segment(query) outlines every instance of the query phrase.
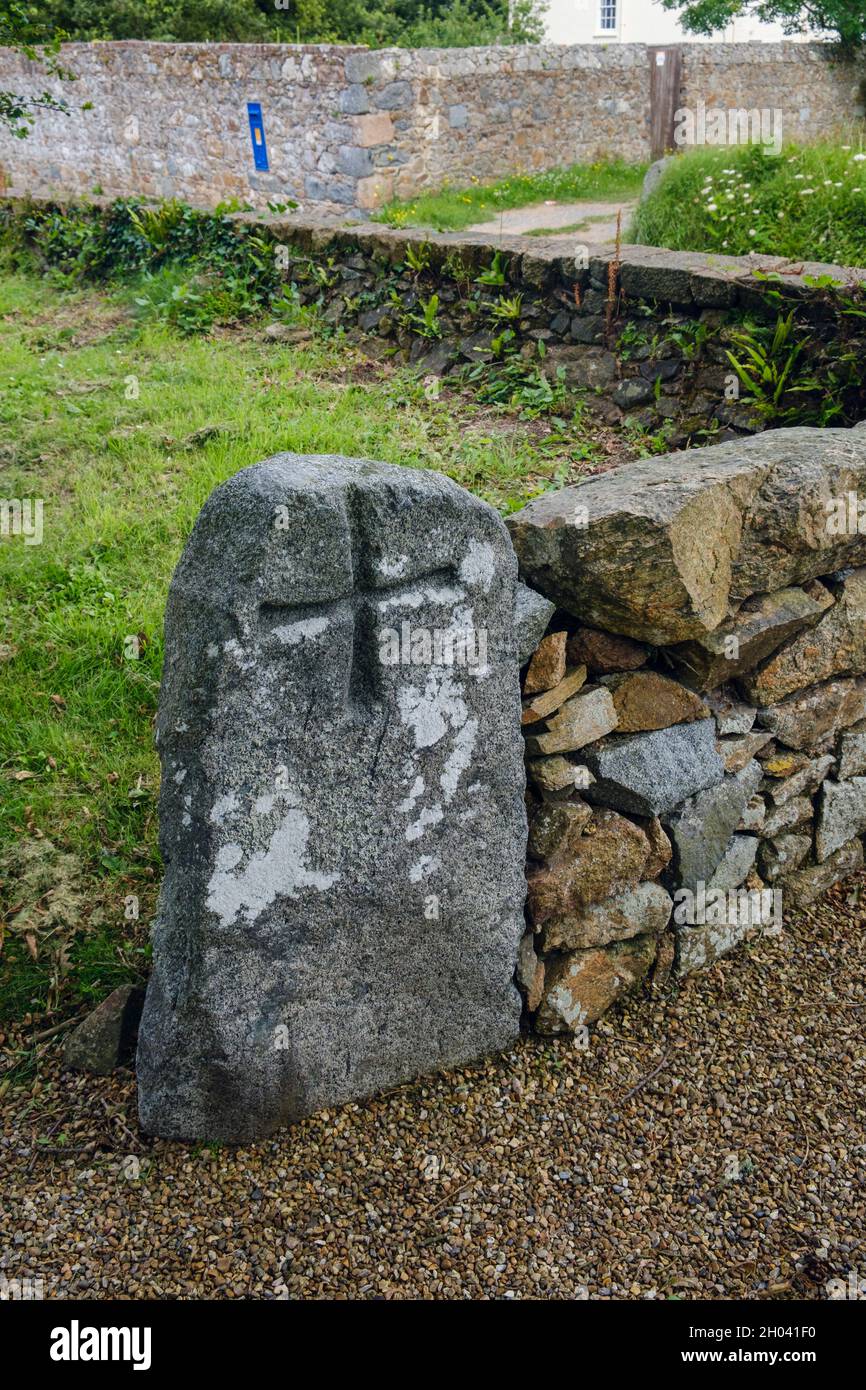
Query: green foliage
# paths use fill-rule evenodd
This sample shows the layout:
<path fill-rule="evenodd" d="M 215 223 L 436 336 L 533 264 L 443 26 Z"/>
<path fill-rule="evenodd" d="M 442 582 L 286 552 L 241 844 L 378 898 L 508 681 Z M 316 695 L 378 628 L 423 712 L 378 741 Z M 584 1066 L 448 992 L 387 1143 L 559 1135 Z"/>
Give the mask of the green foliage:
<path fill-rule="evenodd" d="M 790 302 L 776 286 L 783 278 L 774 272 L 763 276 L 756 272 L 755 278 L 767 282 L 764 294 L 767 311 L 775 309 L 776 317 L 750 318 L 737 327 L 728 327 L 723 338 L 733 346 L 725 351 L 749 402 L 768 425 L 849 425 L 863 418 L 866 403 L 862 364 L 866 349 L 866 303 L 860 287 L 844 287 L 823 278 L 812 287 L 819 292 L 807 305 L 790 308 Z"/>
<path fill-rule="evenodd" d="M 726 27 L 731 21 L 749 14 L 760 20 L 779 22 L 788 35 L 811 33 L 817 35 L 827 32 L 834 34 L 843 45 L 853 50 L 866 40 L 866 0 L 662 0 L 663 7 L 680 11 L 679 17 L 685 29 L 691 32 L 710 35 Z"/>
<path fill-rule="evenodd" d="M 784 392 L 791 383 L 795 365 L 803 350 L 804 343 L 795 341 L 794 309 L 785 316 L 779 315 L 772 333 L 749 327 L 730 333 L 730 339 L 740 351 L 739 358 L 728 350 L 726 354 L 740 382 L 748 391 L 750 399 L 772 411 L 777 408 Z"/>
<path fill-rule="evenodd" d="M 406 265 L 414 272 L 419 273 L 429 268 L 431 260 L 431 249 L 429 243 L 425 242 L 416 245 L 411 243 L 406 250 Z"/>
<path fill-rule="evenodd" d="M 544 13 L 547 7 L 545 0 L 514 0 L 510 6 L 484 0 L 450 0 L 451 3 L 424 5 L 417 8 L 416 17 L 411 18 L 415 3 L 403 3 L 402 10 L 406 17 L 406 26 L 396 42 L 405 47 L 460 47 L 483 46 L 494 43 L 507 44 L 539 43 L 544 37 Z"/>
<path fill-rule="evenodd" d="M 567 396 L 564 368 L 560 367 L 552 374 L 545 372 L 543 364 L 544 352 L 543 345 L 538 343 L 536 357 L 528 359 L 512 351 L 507 351 L 500 362 L 472 364 L 459 373 L 459 379 L 473 387 L 473 393 L 481 403 L 504 406 L 518 410 L 522 419 L 533 419 L 564 407 Z"/>
<path fill-rule="evenodd" d="M 290 286 L 286 286 L 277 267 L 272 244 L 253 229 L 231 218 L 227 212 L 202 212 L 173 200 L 149 207 L 136 200 L 117 200 L 106 210 L 84 204 L 74 208 L 35 204 L 16 209 L 0 206 L 0 242 L 13 266 L 40 269 L 61 284 L 133 278 L 133 298 L 141 315 L 169 323 L 188 333 L 259 314 L 264 311 L 290 317 L 296 308 Z"/>
<path fill-rule="evenodd" d="M 631 448 L 638 458 L 648 458 L 668 452 L 671 447 L 671 438 L 673 427 L 670 421 L 664 421 L 660 428 L 654 431 L 647 429 L 632 417 L 626 417 L 623 423 L 623 430 Z"/>
<path fill-rule="evenodd" d="M 761 253 L 794 259 L 821 260 L 843 265 L 866 266 L 866 153 L 853 137 L 851 143 L 824 142 L 807 146 L 786 145 L 778 157 L 767 156 L 759 145 L 692 149 L 670 162 L 657 189 L 637 210 L 628 238 L 634 242 L 680 250 L 718 251 L 730 255 Z"/>
<path fill-rule="evenodd" d="M 480 272 L 476 279 L 477 284 L 487 286 L 504 286 L 506 278 L 506 267 L 501 253 L 497 249 L 494 253 L 493 258 L 489 266 Z"/>
<path fill-rule="evenodd" d="M 442 335 L 441 327 L 438 316 L 440 302 L 438 294 L 433 293 L 427 300 L 419 300 L 420 313 L 412 313 L 407 316 L 407 322 L 423 337 L 434 339 L 439 339 Z"/>
<path fill-rule="evenodd" d="M 61 64 L 58 57 L 62 33 L 49 23 L 39 10 L 21 0 L 0 0 L 0 48 L 10 48 L 31 61 L 40 64 L 46 77 L 73 81 L 73 74 Z M 35 98 L 0 88 L 0 126 L 17 138 L 25 138 L 40 109 L 68 112 L 67 104 L 46 89 Z"/>
<path fill-rule="evenodd" d="M 543 31 L 542 8 L 537 0 L 517 0 L 510 17 L 506 0 L 431 0 L 419 6 L 416 0 L 318 0 L 288 0 L 284 8 L 277 8 L 272 0 L 44 0 L 40 11 L 45 22 L 63 27 L 71 38 L 82 40 L 129 39 L 186 42 L 267 42 L 364 43 L 372 46 L 465 46 L 494 43 L 539 42 Z"/>
<path fill-rule="evenodd" d="M 497 322 L 518 322 L 521 316 L 523 299 L 522 293 L 510 297 L 502 296 L 489 306 L 489 312 L 492 319 Z"/>
<path fill-rule="evenodd" d="M 698 320 L 689 320 L 678 322 L 663 318 L 662 327 L 668 331 L 663 334 L 664 341 L 673 345 L 686 361 L 694 361 L 700 357 L 710 336 L 710 327 L 706 321 Z"/>
<path fill-rule="evenodd" d="M 502 210 L 527 206 L 546 201 L 614 201 L 638 196 L 646 165 L 629 165 L 619 159 L 585 165 L 577 165 L 534 173 L 519 173 L 492 184 L 483 184 L 476 180 L 467 188 L 453 188 L 448 185 L 434 193 L 420 195 L 410 200 L 388 204 L 378 213 L 376 219 L 393 226 L 428 226 L 440 231 L 460 230 L 475 222 L 490 219 Z"/>

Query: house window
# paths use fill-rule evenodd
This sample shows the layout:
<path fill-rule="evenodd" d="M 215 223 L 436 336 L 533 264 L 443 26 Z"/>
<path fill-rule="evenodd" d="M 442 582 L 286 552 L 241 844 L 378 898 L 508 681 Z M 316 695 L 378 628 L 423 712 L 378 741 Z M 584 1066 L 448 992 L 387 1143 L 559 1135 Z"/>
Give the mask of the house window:
<path fill-rule="evenodd" d="M 617 28 L 617 0 L 599 0 L 599 27 L 601 31 L 608 32 L 614 32 Z"/>

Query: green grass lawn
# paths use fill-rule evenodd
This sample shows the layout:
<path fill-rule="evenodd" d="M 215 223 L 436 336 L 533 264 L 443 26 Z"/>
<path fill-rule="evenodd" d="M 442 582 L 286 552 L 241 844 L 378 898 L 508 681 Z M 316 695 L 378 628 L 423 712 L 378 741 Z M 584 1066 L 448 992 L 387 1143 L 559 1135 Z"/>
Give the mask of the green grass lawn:
<path fill-rule="evenodd" d="M 182 338 L 173 328 L 134 317 L 135 296 L 62 291 L 36 278 L 0 279 L 0 498 L 43 498 L 43 542 L 27 547 L 20 535 L 0 538 L 0 697 L 4 714 L 0 736 L 0 927 L 0 1020 L 61 1018 L 147 969 L 147 937 L 160 873 L 156 844 L 158 772 L 152 731 L 160 676 L 162 615 L 169 578 L 199 509 L 215 486 L 239 469 L 279 451 L 337 452 L 441 470 L 503 510 L 586 469 L 587 441 L 580 422 L 521 420 L 516 412 L 480 407 L 464 394 L 429 399 L 421 381 L 405 370 L 372 362 L 344 340 L 315 336 L 297 344 L 268 340 L 259 324 Z M 138 919 L 127 899 L 139 898 Z"/>
<path fill-rule="evenodd" d="M 549 200 L 560 202 L 583 201 L 617 201 L 637 197 L 647 165 L 635 165 L 616 160 L 588 165 L 575 165 L 534 174 L 518 174 L 492 184 L 485 184 L 475 181 L 467 188 L 458 189 L 447 187 L 406 201 L 387 204 L 377 216 L 378 220 L 397 227 L 420 226 L 442 231 L 458 231 L 476 222 L 487 220 L 499 211 L 533 205 Z"/>
<path fill-rule="evenodd" d="M 689 150 L 670 163 L 657 190 L 637 210 L 629 232 L 629 241 L 677 250 L 716 251 L 732 256 L 755 252 L 783 257 L 866 267 L 866 153 L 853 138 L 851 144 L 825 142 L 807 146 L 785 146 L 778 157 L 764 154 L 759 145 Z"/>

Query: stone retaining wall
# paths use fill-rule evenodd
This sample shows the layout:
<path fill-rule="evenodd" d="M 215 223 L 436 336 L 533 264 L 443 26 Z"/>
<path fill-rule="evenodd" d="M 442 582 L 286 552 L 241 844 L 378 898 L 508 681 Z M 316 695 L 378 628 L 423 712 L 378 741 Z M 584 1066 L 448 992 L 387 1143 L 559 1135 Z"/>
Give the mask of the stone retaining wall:
<path fill-rule="evenodd" d="M 649 159 L 651 49 L 639 44 L 371 51 L 350 46 L 302 45 L 176 44 L 126 41 L 63 45 L 63 63 L 79 77 L 75 84 L 46 81 L 36 65 L 7 50 L 0 50 L 0 86 L 35 96 L 46 88 L 71 102 L 71 115 L 42 112 L 26 142 L 0 131 L 0 167 L 8 184 L 25 193 L 90 194 L 97 186 L 112 196 L 175 196 L 208 206 L 235 196 L 262 207 L 269 199 L 290 197 L 315 207 L 371 209 L 393 196 L 406 198 L 425 188 L 615 156 L 637 161 Z M 682 106 L 781 110 L 785 139 L 812 139 L 863 113 L 862 72 L 855 64 L 840 64 L 829 44 L 683 44 Z M 260 101 L 271 166 L 266 174 L 253 168 L 246 102 Z"/>
<path fill-rule="evenodd" d="M 866 416 L 866 391 L 853 338 L 861 318 L 855 313 L 866 271 L 764 256 L 732 257 L 637 246 L 584 248 L 567 240 L 506 237 L 496 240 L 446 234 L 423 235 L 370 225 L 341 226 L 300 218 L 264 219 L 247 216 L 239 220 L 266 230 L 278 244 L 287 279 L 295 282 L 302 304 L 318 305 L 327 323 L 364 339 L 374 353 L 387 353 L 437 375 L 482 365 L 491 372 L 515 354 L 582 400 L 587 410 L 612 426 L 627 421 L 646 432 L 662 432 L 669 447 L 733 439 L 781 422 L 822 420 L 831 387 L 840 423 L 854 423 Z M 747 399 L 728 354 L 744 355 L 734 336 L 749 317 L 772 323 L 793 308 L 803 349 L 785 390 L 772 405 Z M 436 295 L 434 327 L 422 321 Z"/>
<path fill-rule="evenodd" d="M 787 916 L 863 865 L 866 787 L 866 535 L 859 531 L 857 496 L 866 498 L 866 429 L 850 431 L 778 430 L 749 441 L 642 462 L 535 501 L 508 521 L 524 578 L 550 601 L 535 600 L 536 622 L 548 628 L 524 671 L 523 712 L 529 791 L 528 929 L 519 949 L 518 978 L 533 1027 L 544 1034 L 572 1033 L 595 1021 L 619 997 L 653 972 L 700 969 L 755 933 L 780 934 Z"/>
<path fill-rule="evenodd" d="M 730 440 L 784 424 L 855 424 L 866 416 L 866 382 L 862 374 L 865 270 L 765 256 L 737 257 L 608 244 L 589 249 L 567 238 L 478 237 L 399 230 L 366 222 L 344 223 L 330 217 L 243 213 L 226 215 L 241 238 L 250 235 L 271 244 L 276 266 L 302 306 L 316 310 L 326 325 L 362 343 L 371 354 L 407 363 L 432 376 L 510 371 L 543 377 L 564 396 L 562 408 L 575 403 L 610 426 L 624 423 L 649 436 L 655 449 Z M 111 220 L 111 201 L 101 196 L 84 206 L 69 200 L 0 198 L 0 228 L 8 241 L 42 251 L 42 225 L 57 215 Z M 738 334 L 762 324 L 768 342 L 781 317 L 793 312 L 791 333 L 771 368 L 780 372 L 796 347 L 783 391 L 756 399 L 734 370 L 730 355 L 747 360 Z"/>
<path fill-rule="evenodd" d="M 364 200 L 348 152 L 360 143 L 352 119 L 341 111 L 341 95 L 346 89 L 346 65 L 358 48 L 309 45 L 178 44 L 120 41 L 63 45 L 61 62 L 77 75 L 75 83 L 47 81 L 36 64 L 0 48 L 0 86 L 35 94 L 47 89 L 70 104 L 70 114 L 42 111 L 26 141 L 0 130 L 0 166 L 6 183 L 23 192 L 163 198 L 174 197 L 205 207 L 236 198 L 264 207 L 269 199 L 290 198 L 336 209 Z M 246 103 L 261 102 L 270 171 L 255 170 Z"/>

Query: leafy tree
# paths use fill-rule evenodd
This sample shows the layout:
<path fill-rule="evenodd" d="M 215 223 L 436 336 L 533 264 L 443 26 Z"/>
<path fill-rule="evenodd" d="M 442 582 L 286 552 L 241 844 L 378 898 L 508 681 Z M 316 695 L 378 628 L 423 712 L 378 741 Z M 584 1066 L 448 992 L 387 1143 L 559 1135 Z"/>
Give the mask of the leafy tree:
<path fill-rule="evenodd" d="M 847 49 L 855 49 L 866 42 L 866 0 L 686 0 L 661 0 L 665 8 L 681 10 L 680 18 L 684 28 L 694 33 L 711 34 L 723 28 L 733 20 L 748 14 L 760 20 L 781 23 L 785 34 L 826 33 L 834 34 Z"/>
<path fill-rule="evenodd" d="M 175 42 L 217 41 L 236 42 L 266 42 L 273 39 L 275 10 L 272 4 L 259 7 L 254 0 L 43 0 L 41 10 L 58 26 L 62 25 L 69 39 L 80 41 L 121 39 Z"/>
<path fill-rule="evenodd" d="M 73 75 L 61 65 L 58 56 L 62 34 L 55 31 L 31 9 L 18 0 L 0 0 L 0 46 L 13 49 L 28 59 L 41 62 L 46 76 L 70 79 Z M 0 88 L 0 125 L 21 139 L 26 136 L 39 108 L 68 112 L 68 105 L 46 90 L 36 97 L 30 97 Z"/>
<path fill-rule="evenodd" d="M 42 64 L 46 76 L 71 80 L 75 75 L 60 63 L 60 43 L 65 39 L 84 41 L 121 39 L 184 42 L 269 42 L 361 43 L 374 47 L 468 46 L 485 44 L 538 42 L 543 36 L 544 0 L 479 0 L 351 0 L 279 0 L 280 9 L 273 0 L 0 0 L 0 44 Z M 26 136 L 39 108 L 67 112 L 69 105 L 46 90 L 34 98 L 0 89 L 0 124 L 19 137 Z"/>
<path fill-rule="evenodd" d="M 362 43 L 372 46 L 462 46 L 500 42 L 537 42 L 543 34 L 542 0 L 517 0 L 511 7 L 510 25 L 508 0 L 399 0 L 279 0 L 279 9 L 274 0 L 42 0 L 41 12 L 76 40 L 147 39 L 159 41 L 300 42 Z"/>

